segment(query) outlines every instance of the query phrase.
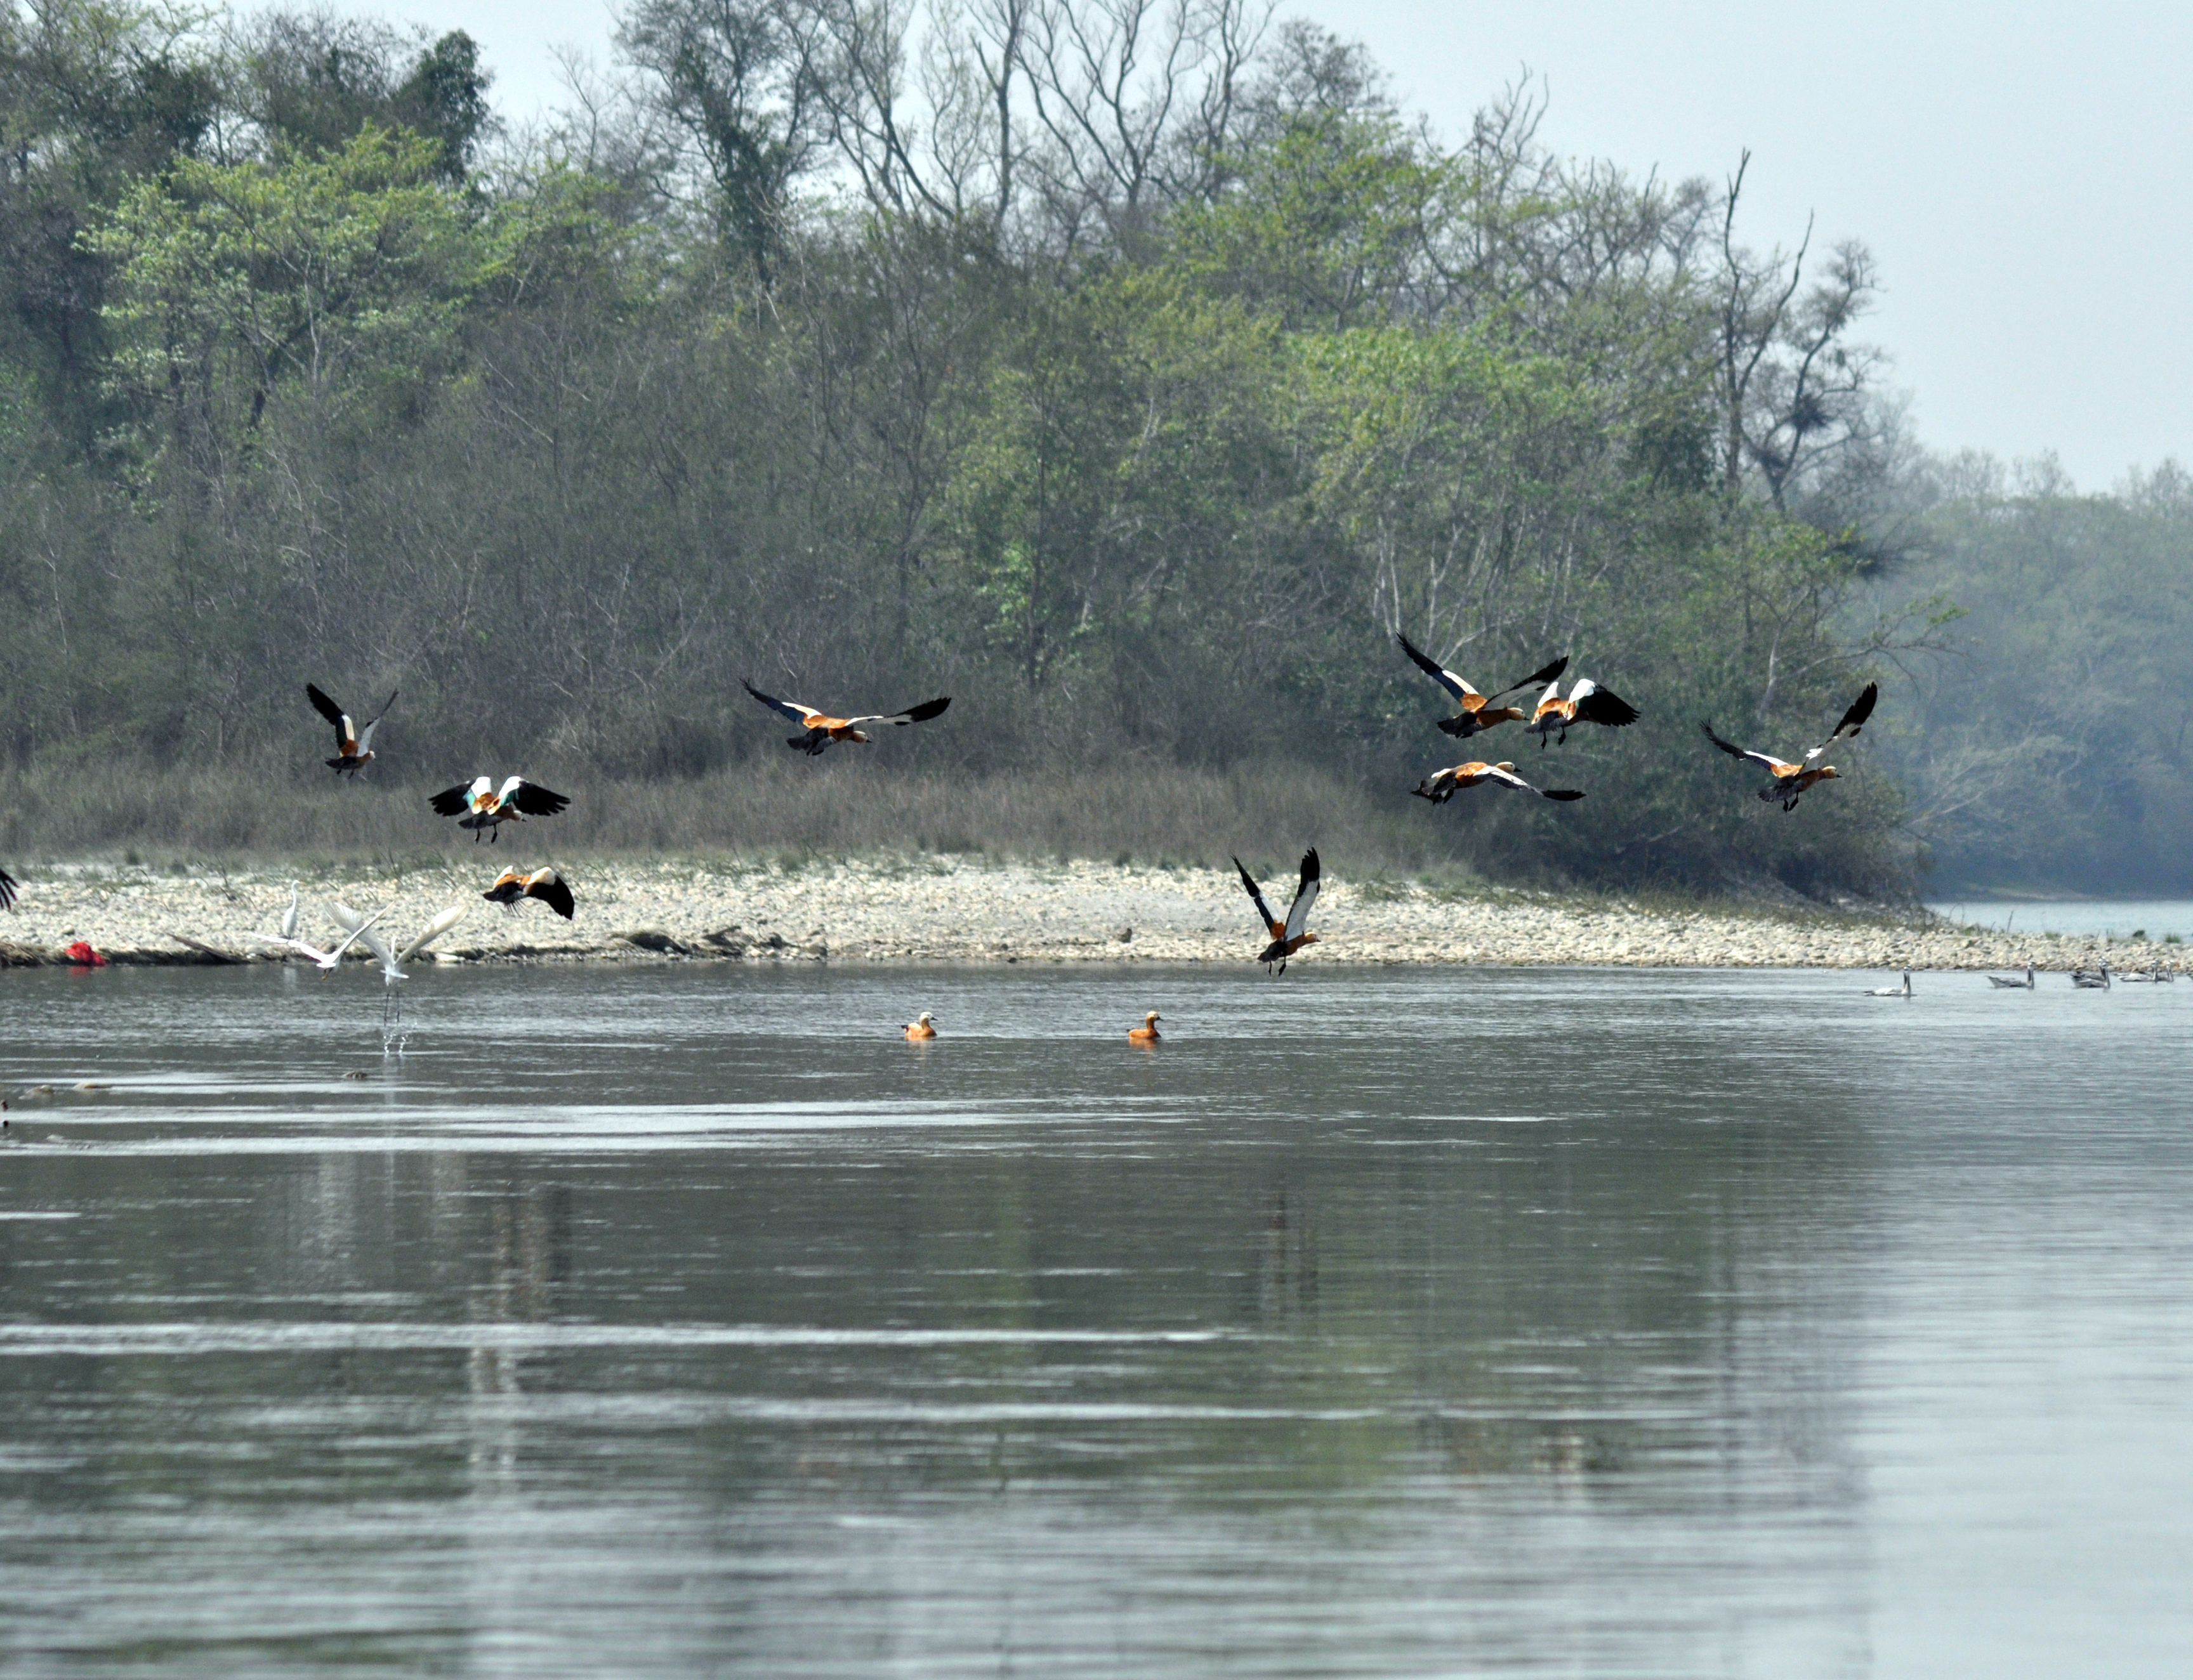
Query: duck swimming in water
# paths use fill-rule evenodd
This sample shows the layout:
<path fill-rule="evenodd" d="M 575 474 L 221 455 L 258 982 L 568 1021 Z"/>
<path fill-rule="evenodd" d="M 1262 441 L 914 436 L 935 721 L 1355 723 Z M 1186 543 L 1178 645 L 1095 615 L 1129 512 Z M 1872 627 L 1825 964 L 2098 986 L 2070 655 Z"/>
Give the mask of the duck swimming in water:
<path fill-rule="evenodd" d="M 1903 972 L 1901 986 L 1869 989 L 1865 995 L 1878 997 L 1910 997 L 1913 995 L 1911 971 L 1907 968 Z"/>
<path fill-rule="evenodd" d="M 935 1038 L 937 1035 L 930 1012 L 923 1011 L 914 1022 L 905 1024 L 902 1028 L 902 1037 L 910 1042 L 921 1042 Z"/>
<path fill-rule="evenodd" d="M 2036 969 L 2030 961 L 2026 967 L 2024 978 L 2021 980 L 2013 977 L 2004 977 L 1991 974 L 1988 977 L 1991 988 L 2035 990 L 2036 986 Z"/>
<path fill-rule="evenodd" d="M 1131 1043 L 1145 1045 L 1154 1044 L 1161 1040 L 1156 1024 L 1161 1018 L 1158 1011 L 1147 1012 L 1142 1026 L 1130 1029 L 1127 1034 L 1128 1041 Z"/>

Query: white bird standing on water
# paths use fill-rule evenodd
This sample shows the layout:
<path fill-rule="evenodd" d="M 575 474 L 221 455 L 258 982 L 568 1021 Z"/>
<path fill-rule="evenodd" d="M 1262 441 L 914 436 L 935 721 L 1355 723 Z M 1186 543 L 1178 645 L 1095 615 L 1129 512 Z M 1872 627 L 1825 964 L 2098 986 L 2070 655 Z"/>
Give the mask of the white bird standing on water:
<path fill-rule="evenodd" d="M 1903 972 L 1902 984 L 1898 986 L 1890 986 L 1869 990 L 1864 995 L 1878 997 L 1912 997 L 1911 972 L 1907 967 Z"/>
<path fill-rule="evenodd" d="M 379 962 L 386 985 L 408 978 L 401 965 L 421 951 L 463 917 L 467 907 L 462 905 L 448 907 L 429 923 L 424 930 L 399 952 L 392 954 L 387 944 L 370 930 L 370 925 L 384 911 L 369 918 L 337 900 L 330 906 L 338 920 L 354 931 Z"/>
<path fill-rule="evenodd" d="M 352 927 L 346 936 L 330 951 L 322 951 L 295 936 L 296 909 L 295 902 L 283 917 L 283 934 L 278 936 L 261 934 L 253 936 L 264 944 L 292 951 L 312 961 L 323 974 L 333 971 L 339 964 L 343 953 L 353 941 L 364 935 L 372 943 L 366 929 L 385 912 L 377 912 L 374 917 L 361 919 L 361 925 Z M 342 906 L 336 906 L 340 920 Z"/>

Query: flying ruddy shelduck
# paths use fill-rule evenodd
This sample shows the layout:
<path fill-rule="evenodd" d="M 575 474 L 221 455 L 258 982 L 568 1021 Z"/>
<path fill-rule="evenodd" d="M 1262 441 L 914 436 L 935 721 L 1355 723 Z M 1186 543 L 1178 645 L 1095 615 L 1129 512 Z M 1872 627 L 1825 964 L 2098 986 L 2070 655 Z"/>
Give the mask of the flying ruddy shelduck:
<path fill-rule="evenodd" d="M 346 936 L 330 951 L 321 951 L 296 936 L 296 907 L 293 891 L 293 904 L 283 919 L 281 936 L 261 934 L 252 936 L 263 944 L 291 951 L 312 961 L 323 974 L 331 972 L 339 965 L 343 953 L 352 943 L 367 935 L 370 924 L 386 912 L 376 912 L 374 917 L 360 919 L 358 925 L 350 926 Z"/>
<path fill-rule="evenodd" d="M 482 831 L 489 833 L 490 840 L 498 837 L 499 824 L 530 816 L 547 816 L 560 813 L 570 804 L 570 798 L 517 776 L 509 777 L 497 791 L 490 777 L 483 774 L 469 785 L 453 787 L 431 797 L 430 806 L 439 815 L 461 817 L 459 827 L 474 831 L 476 844 Z"/>
<path fill-rule="evenodd" d="M 1130 1029 L 1126 1036 L 1131 1043 L 1143 1045 L 1155 1044 L 1160 1041 L 1161 1036 L 1155 1024 L 1162 1018 L 1157 1011 L 1147 1012 L 1142 1026 Z"/>
<path fill-rule="evenodd" d="M 1835 766 L 1819 763 L 1829 748 L 1846 733 L 1854 739 L 1869 717 L 1877 700 L 1877 683 L 1869 683 L 1842 717 L 1829 737 L 1794 763 L 1761 751 L 1746 750 L 1720 736 L 1707 722 L 1700 725 L 1712 743 L 1727 754 L 1765 766 L 1776 780 L 1757 793 L 1761 800 L 1779 800 L 1785 813 L 1792 809 L 1802 794 L 1819 781 L 1840 777 Z"/>
<path fill-rule="evenodd" d="M 902 1028 L 902 1035 L 908 1042 L 921 1042 L 934 1038 L 937 1036 L 930 1012 L 923 1010 L 914 1022 L 905 1024 Z"/>
<path fill-rule="evenodd" d="M 514 912 L 522 899 L 529 897 L 541 900 L 565 919 L 574 918 L 575 897 L 554 868 L 544 867 L 526 874 L 514 868 L 505 870 L 481 896 Z"/>
<path fill-rule="evenodd" d="M 1556 679 L 1566 669 L 1569 660 L 1566 654 L 1531 675 L 1490 695 L 1480 694 L 1465 679 L 1442 666 L 1411 643 L 1405 635 L 1396 631 L 1394 638 L 1406 654 L 1455 700 L 1461 709 L 1457 716 L 1439 720 L 1436 728 L 1459 739 L 1467 739 L 1504 722 L 1523 720 L 1527 714 L 1519 706 L 1494 706 L 1492 702 L 1514 692 Z"/>
<path fill-rule="evenodd" d="M 369 746 L 373 732 L 400 691 L 393 691 L 379 711 L 361 728 L 355 724 L 352 717 L 318 686 L 307 683 L 306 694 L 314 708 L 335 729 L 337 735 L 337 756 L 324 761 L 339 774 L 348 773 L 352 778 L 375 757 Z"/>
<path fill-rule="evenodd" d="M 802 704 L 779 700 L 763 693 L 742 679 L 742 684 L 754 699 L 802 729 L 804 734 L 787 739 L 787 746 L 813 756 L 821 754 L 833 740 L 867 744 L 871 738 L 860 726 L 870 724 L 902 726 L 929 720 L 942 713 L 950 705 L 949 696 L 936 698 L 895 714 L 877 714 L 845 717 L 833 717 Z"/>
<path fill-rule="evenodd" d="M 1542 750 L 1549 736 L 1565 741 L 1568 729 L 1586 723 L 1619 728 L 1634 723 L 1640 715 L 1637 709 L 1589 678 L 1577 679 L 1566 700 L 1559 696 L 1559 682 L 1549 683 L 1524 727 L 1526 733 L 1540 734 Z"/>
<path fill-rule="evenodd" d="M 1519 777 L 1510 763 L 1488 763 L 1482 761 L 1472 761 L 1440 770 L 1411 791 L 1436 804 L 1446 803 L 1457 791 L 1486 782 L 1536 794 L 1548 799 L 1564 802 L 1578 800 L 1585 797 L 1581 791 L 1538 789 Z"/>
<path fill-rule="evenodd" d="M 369 918 L 341 900 L 333 900 L 329 906 L 336 919 L 364 943 L 379 962 L 385 984 L 408 979 L 401 965 L 421 951 L 463 917 L 467 908 L 461 905 L 449 906 L 438 914 L 399 952 L 392 954 L 389 946 L 371 927 L 385 911 Z"/>
<path fill-rule="evenodd" d="M 1297 894 L 1284 923 L 1274 916 L 1257 883 L 1237 857 L 1233 860 L 1263 926 L 1268 932 L 1271 941 L 1257 958 L 1270 970 L 1275 963 L 1277 974 L 1284 974 L 1287 959 L 1308 943 L 1317 942 L 1319 935 L 1304 931 L 1305 923 L 1320 889 L 1320 867 L 1317 851 L 1312 847 L 1303 857 Z"/>

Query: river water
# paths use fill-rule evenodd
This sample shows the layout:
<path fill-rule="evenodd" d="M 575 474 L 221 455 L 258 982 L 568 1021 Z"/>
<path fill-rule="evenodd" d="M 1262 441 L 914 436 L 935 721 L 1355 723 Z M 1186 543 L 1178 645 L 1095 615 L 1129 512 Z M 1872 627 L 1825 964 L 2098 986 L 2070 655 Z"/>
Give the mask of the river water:
<path fill-rule="evenodd" d="M 2183 1089 L 2193 986 L 1992 992 L 1978 975 L 1921 975 L 1912 1001 L 1871 999 L 1849 973 L 1326 970 L 1306 961 L 1276 982 L 1242 969 L 421 969 L 404 989 L 404 1054 L 384 1057 L 378 979 L 270 969 L 0 974 L 0 1081 L 62 1087 L 15 1102 L 0 1165 L 0 1673 L 30 1675 L 2179 1676 L 2193 1671 L 2193 1151 Z M 1153 1052 L 1122 1042 L 1146 1007 L 1171 1036 Z M 925 1007 L 945 1036 L 910 1047 L 894 1028 Z"/>

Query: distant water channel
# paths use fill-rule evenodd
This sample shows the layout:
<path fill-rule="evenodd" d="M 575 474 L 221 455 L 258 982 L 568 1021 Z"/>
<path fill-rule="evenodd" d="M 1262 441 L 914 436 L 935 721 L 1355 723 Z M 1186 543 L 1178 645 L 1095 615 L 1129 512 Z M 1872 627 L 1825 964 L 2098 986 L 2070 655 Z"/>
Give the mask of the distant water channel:
<path fill-rule="evenodd" d="M 1339 970 L 1308 961 L 1276 983 L 1243 969 L 427 969 L 405 986 L 407 1054 L 383 1060 L 377 980 L 266 970 L 0 974 L 0 1082 L 112 1082 L 18 1104 L 0 1160 L 0 1674 L 599 1676 L 2175 1676 L 2193 1671 L 2193 1111 L 2184 1098 L 2193 985 L 1992 993 L 1978 975 L 1921 975 L 1912 1002 L 1869 999 L 1850 973 Z M 1172 1037 L 1149 1054 L 1121 1041 L 1146 1007 Z M 946 1036 L 915 1048 L 894 1029 L 926 1007 Z"/>
<path fill-rule="evenodd" d="M 2158 943 L 2174 934 L 2182 942 L 2193 943 L 2193 900 L 1972 900 L 1937 902 L 1928 907 L 1959 923 L 2009 931 L 2127 940 L 2138 934 Z"/>

